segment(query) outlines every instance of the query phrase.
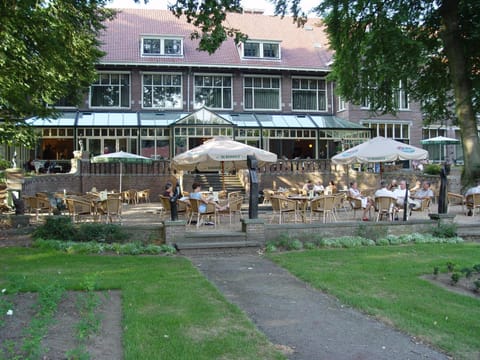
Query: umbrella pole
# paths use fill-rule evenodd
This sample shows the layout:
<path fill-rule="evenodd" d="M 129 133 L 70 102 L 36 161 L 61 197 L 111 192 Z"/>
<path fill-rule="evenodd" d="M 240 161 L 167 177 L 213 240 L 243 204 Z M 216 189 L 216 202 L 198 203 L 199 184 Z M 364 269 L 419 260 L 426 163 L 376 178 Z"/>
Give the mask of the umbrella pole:
<path fill-rule="evenodd" d="M 122 191 L 122 170 L 123 164 L 124 163 L 120 162 L 120 174 L 119 189 L 119 193 L 123 192 Z"/>
<path fill-rule="evenodd" d="M 225 174 L 224 161 L 221 162 L 222 170 L 222 190 L 225 191 Z"/>

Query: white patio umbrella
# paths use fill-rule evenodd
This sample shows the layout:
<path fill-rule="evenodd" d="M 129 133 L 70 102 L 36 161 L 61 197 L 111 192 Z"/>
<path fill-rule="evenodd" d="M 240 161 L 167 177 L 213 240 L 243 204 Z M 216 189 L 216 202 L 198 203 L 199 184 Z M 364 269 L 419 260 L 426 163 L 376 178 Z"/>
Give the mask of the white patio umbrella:
<path fill-rule="evenodd" d="M 141 163 L 148 164 L 152 163 L 152 159 L 142 156 L 126 152 L 121 151 L 117 152 L 100 155 L 93 157 L 91 160 L 92 163 L 120 163 L 120 168 L 119 191 L 122 192 L 122 184 L 123 168 L 123 164 L 128 163 L 137 163 L 135 164 Z"/>
<path fill-rule="evenodd" d="M 172 160 L 173 167 L 179 170 L 197 170 L 202 171 L 221 170 L 223 176 L 225 170 L 247 168 L 247 155 L 254 155 L 257 161 L 259 166 L 277 161 L 277 155 L 268 151 L 244 144 L 223 136 L 218 136 L 206 141 L 201 145 L 196 147 L 176 156 Z"/>
<path fill-rule="evenodd" d="M 423 160 L 428 158 L 428 151 L 406 144 L 394 140 L 389 138 L 380 137 L 376 137 L 336 155 L 331 159 L 334 164 L 370 163 L 383 162 L 391 162 L 399 160 Z"/>
<path fill-rule="evenodd" d="M 441 147 L 442 145 L 446 145 L 459 144 L 460 140 L 453 138 L 446 137 L 442 136 L 438 136 L 432 138 L 421 140 L 421 144 L 424 145 L 438 145 L 439 147 L 439 160 L 441 160 Z"/>

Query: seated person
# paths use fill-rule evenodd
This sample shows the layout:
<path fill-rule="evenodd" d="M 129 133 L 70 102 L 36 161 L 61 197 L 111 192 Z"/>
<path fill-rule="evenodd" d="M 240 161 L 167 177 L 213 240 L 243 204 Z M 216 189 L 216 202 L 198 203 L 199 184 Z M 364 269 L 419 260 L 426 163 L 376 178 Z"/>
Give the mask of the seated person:
<path fill-rule="evenodd" d="M 325 193 L 328 195 L 336 194 L 337 192 L 337 188 L 333 180 L 331 180 L 325 190 Z"/>
<path fill-rule="evenodd" d="M 416 191 L 412 198 L 412 203 L 408 206 L 414 209 L 418 209 L 421 208 L 422 202 L 422 200 L 428 198 L 433 199 L 434 195 L 433 191 L 430 188 L 430 182 L 426 181 L 425 180 L 422 184 L 422 188 Z"/>
<path fill-rule="evenodd" d="M 465 196 L 474 195 L 472 194 L 480 193 L 480 181 L 479 181 L 476 186 L 470 188 L 466 191 Z"/>
<path fill-rule="evenodd" d="M 320 180 L 316 182 L 313 187 L 313 190 L 315 194 L 320 194 L 324 191 L 324 187 L 321 180 Z"/>
<path fill-rule="evenodd" d="M 363 220 L 367 222 L 368 218 L 367 215 L 370 209 L 373 204 L 372 200 L 369 198 L 361 195 L 357 182 L 352 182 L 351 184 L 350 182 L 350 187 L 348 190 L 348 194 L 350 198 L 360 200 L 362 209 L 363 209 Z"/>
<path fill-rule="evenodd" d="M 309 179 L 304 185 L 303 184 L 302 190 L 306 191 L 307 193 L 315 188 L 314 187 L 313 181 Z"/>
<path fill-rule="evenodd" d="M 396 197 L 392 191 L 388 189 L 388 185 L 386 181 L 384 180 L 382 180 L 380 184 L 380 189 L 376 190 L 375 195 L 374 193 L 375 198 L 380 197 L 390 197 L 396 199 Z"/>
<path fill-rule="evenodd" d="M 472 195 L 480 193 L 480 181 L 479 181 L 476 186 L 469 188 L 465 194 L 466 203 L 467 207 L 469 210 L 467 215 L 470 216 L 474 215 L 473 214 L 472 212 L 473 202 Z"/>
<path fill-rule="evenodd" d="M 406 189 L 406 182 L 405 180 L 401 180 L 399 184 L 399 187 L 393 191 L 394 194 L 396 198 L 396 205 L 403 208 L 405 200 L 405 196 L 407 196 L 407 203 L 410 203 L 410 194 L 409 190 Z"/>
<path fill-rule="evenodd" d="M 387 188 L 391 191 L 395 191 L 398 187 L 397 181 L 396 179 L 392 179 L 390 183 Z"/>
<path fill-rule="evenodd" d="M 164 191 L 162 194 L 162 195 L 170 198 L 174 196 L 173 184 L 171 182 L 167 182 L 165 186 Z"/>
<path fill-rule="evenodd" d="M 397 200 L 396 196 L 395 195 L 392 191 L 388 189 L 389 185 L 385 180 L 382 180 L 380 184 L 380 189 L 377 190 L 374 195 L 375 198 L 382 197 L 389 197 L 393 199 Z M 394 211 L 394 204 L 391 204 L 389 211 L 389 213 L 395 212 Z"/>
<path fill-rule="evenodd" d="M 224 211 L 228 208 L 228 204 L 224 206 L 221 206 L 214 201 L 212 197 L 206 198 L 204 198 L 201 192 L 201 186 L 200 184 L 195 182 L 192 186 L 193 192 L 189 194 L 190 199 L 195 199 L 200 200 L 199 210 L 200 214 L 206 212 L 207 208 L 207 204 L 212 203 L 210 204 L 215 204 L 217 211 Z"/>

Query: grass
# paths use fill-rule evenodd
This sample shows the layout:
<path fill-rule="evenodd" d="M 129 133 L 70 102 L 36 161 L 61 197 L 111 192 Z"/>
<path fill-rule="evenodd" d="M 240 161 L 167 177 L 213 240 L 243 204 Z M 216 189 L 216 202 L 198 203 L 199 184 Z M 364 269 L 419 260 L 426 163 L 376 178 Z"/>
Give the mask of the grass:
<path fill-rule="evenodd" d="M 480 359 L 480 300 L 451 292 L 436 286 L 419 277 L 425 274 L 432 274 L 435 266 L 444 269 L 449 261 L 466 266 L 472 266 L 480 262 L 480 244 L 434 244 L 378 247 L 364 247 L 349 249 L 325 249 L 300 252 L 274 253 L 267 256 L 299 278 L 331 294 L 344 303 L 376 317 L 452 355 L 456 359 Z"/>
<path fill-rule="evenodd" d="M 96 290 L 118 289 L 122 290 L 122 339 L 125 359 L 240 359 L 284 359 L 283 355 L 277 351 L 264 335 L 259 332 L 245 315 L 235 306 L 227 302 L 224 298 L 192 265 L 188 260 L 179 257 L 137 256 L 103 256 L 71 255 L 59 252 L 39 249 L 3 248 L 0 252 L 0 289 L 7 288 L 22 291 L 37 291 L 53 283 L 69 290 L 85 290 L 84 278 L 94 278 Z"/>

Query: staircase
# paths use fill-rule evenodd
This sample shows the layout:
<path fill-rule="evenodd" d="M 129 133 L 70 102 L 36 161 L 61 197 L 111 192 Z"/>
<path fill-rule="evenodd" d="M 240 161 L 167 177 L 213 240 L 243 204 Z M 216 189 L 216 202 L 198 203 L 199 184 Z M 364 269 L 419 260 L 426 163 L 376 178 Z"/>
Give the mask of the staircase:
<path fill-rule="evenodd" d="M 213 174 L 210 173 L 206 174 L 195 174 L 185 175 L 183 179 L 184 190 L 190 192 L 192 191 L 192 185 L 195 181 L 201 185 L 203 191 L 207 191 L 211 186 L 213 189 L 213 191 L 220 191 L 223 189 L 222 182 L 222 175 L 217 173 Z M 225 183 L 225 188 L 228 192 L 239 191 L 245 196 L 245 190 L 241 183 L 239 179 L 236 175 L 225 175 L 224 179 Z"/>

